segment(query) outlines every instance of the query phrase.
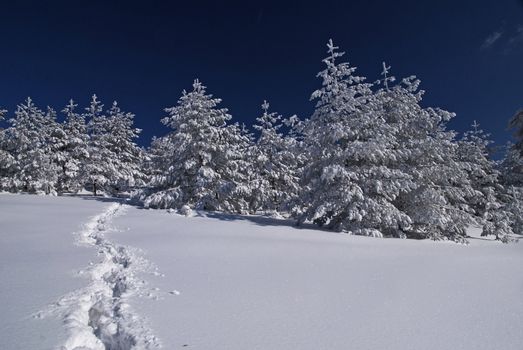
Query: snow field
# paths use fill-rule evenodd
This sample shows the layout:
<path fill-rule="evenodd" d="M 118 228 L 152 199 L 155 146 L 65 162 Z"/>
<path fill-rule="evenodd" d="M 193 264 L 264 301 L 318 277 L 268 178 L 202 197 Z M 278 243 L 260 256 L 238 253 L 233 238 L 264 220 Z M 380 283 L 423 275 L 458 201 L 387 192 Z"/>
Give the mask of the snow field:
<path fill-rule="evenodd" d="M 426 349 L 522 349 L 523 294 L 523 247 L 519 244 L 506 244 L 474 238 L 469 245 L 444 242 L 369 238 L 293 227 L 291 222 L 266 218 L 208 214 L 203 217 L 186 217 L 162 211 L 129 208 L 126 216 L 117 217 L 113 224 L 130 229 L 115 233 L 113 238 L 121 243 L 142 248 L 166 277 L 150 279 L 150 283 L 160 288 L 161 299 L 157 301 L 141 299 L 135 305 L 139 313 L 147 317 L 166 349 L 190 348 L 197 349 Z"/>
<path fill-rule="evenodd" d="M 145 210 L 123 204 L 74 198 L 15 195 L 0 195 L 0 266 L 2 313 L 0 320 L 0 349 L 118 350 L 143 349 L 380 349 L 394 350 L 425 349 L 496 349 L 519 350 L 523 348 L 521 325 L 523 321 L 523 245 L 505 244 L 473 236 L 469 245 L 444 242 L 370 238 L 295 227 L 288 221 L 258 217 L 195 213 L 191 218 L 159 210 Z"/>

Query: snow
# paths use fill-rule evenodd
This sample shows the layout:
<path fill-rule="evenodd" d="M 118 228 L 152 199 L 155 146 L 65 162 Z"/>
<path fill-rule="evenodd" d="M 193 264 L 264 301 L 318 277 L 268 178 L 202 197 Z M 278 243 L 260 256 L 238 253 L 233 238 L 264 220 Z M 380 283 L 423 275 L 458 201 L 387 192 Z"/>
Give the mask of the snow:
<path fill-rule="evenodd" d="M 115 225 L 130 229 L 114 234 L 113 238 L 123 243 L 142 248 L 165 276 L 149 281 L 163 291 L 179 291 L 180 295 L 166 295 L 159 301 L 142 300 L 137 307 L 140 313 L 147 316 L 155 333 L 169 350 L 184 346 L 200 349 L 523 349 L 521 329 L 523 318 L 523 278 L 521 273 L 523 250 L 521 244 L 503 245 L 498 242 L 475 240 L 468 246 L 451 243 L 389 239 L 373 239 L 291 227 L 273 219 L 249 218 L 220 215 L 187 218 L 165 212 L 130 208 L 126 216 L 115 219 Z"/>
<path fill-rule="evenodd" d="M 267 218 L 196 213 L 189 217 L 160 210 L 145 210 L 100 199 L 96 201 L 79 198 L 0 195 L 0 300 L 3 306 L 0 321 L 0 349 L 7 349 L 70 349 L 71 336 L 79 341 L 76 345 L 98 350 L 96 339 L 91 345 L 80 342 L 92 336 L 79 337 L 66 321 L 71 309 L 65 300 L 75 300 L 80 314 L 101 296 L 101 314 L 106 318 L 98 333 L 114 335 L 117 328 L 135 339 L 150 339 L 133 348 L 152 349 L 161 343 L 164 349 L 346 349 L 522 349 L 523 294 L 523 244 L 507 244 L 476 238 L 468 245 L 445 242 L 367 238 L 292 226 L 288 221 Z M 117 336 L 109 349 L 132 349 Z M 124 281 L 127 289 L 121 294 L 111 292 L 118 281 Z M 88 312 L 87 333 L 93 324 L 93 313 Z M 114 298 L 104 298 L 108 287 Z M 121 265 L 122 256 L 132 263 Z M 82 279 L 74 275 L 83 270 Z M 116 315 L 119 308 L 125 315 Z"/>
<path fill-rule="evenodd" d="M 85 244 L 97 249 L 99 254 L 104 257 L 96 263 L 91 263 L 87 269 L 81 272 L 89 276 L 90 284 L 85 287 L 64 296 L 47 310 L 38 314 L 38 317 L 47 317 L 51 315 L 61 316 L 69 335 L 61 349 L 65 350 L 84 349 L 100 350 L 109 349 L 128 349 L 132 348 L 147 349 L 158 348 L 159 343 L 141 318 L 133 312 L 128 302 L 129 298 L 134 295 L 140 295 L 143 291 L 145 281 L 136 278 L 136 273 L 140 271 L 147 271 L 148 263 L 133 249 L 116 244 L 107 239 L 105 234 L 111 232 L 111 221 L 118 215 L 122 215 L 127 207 L 119 203 L 113 203 L 102 213 L 92 218 L 78 234 L 78 243 Z"/>
<path fill-rule="evenodd" d="M 95 251 L 81 247 L 75 246 L 75 239 L 72 233 L 78 230 L 81 224 L 102 210 L 107 204 L 96 201 L 73 198 L 57 198 L 38 196 L 0 194 L 0 300 L 1 304 L 0 329 L 0 349 L 10 350 L 19 349 L 50 349 L 66 337 L 65 331 L 61 325 L 61 320 L 50 318 L 43 321 L 32 318 L 31 315 L 68 292 L 83 286 L 85 281 L 75 277 L 75 272 L 89 261 L 96 258 Z"/>

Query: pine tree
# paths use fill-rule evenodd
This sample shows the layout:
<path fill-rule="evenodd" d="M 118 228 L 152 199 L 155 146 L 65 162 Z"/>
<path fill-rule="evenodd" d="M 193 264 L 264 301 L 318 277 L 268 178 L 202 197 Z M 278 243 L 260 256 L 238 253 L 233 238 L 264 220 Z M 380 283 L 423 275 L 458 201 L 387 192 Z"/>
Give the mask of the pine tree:
<path fill-rule="evenodd" d="M 506 205 L 502 214 L 509 213 L 510 217 L 511 227 L 512 232 L 519 235 L 523 235 L 523 188 L 521 187 L 512 186 L 507 190 Z M 512 237 L 508 235 L 506 235 L 499 237 L 495 237 L 504 241 L 510 241 Z"/>
<path fill-rule="evenodd" d="M 68 104 L 62 111 L 66 118 L 63 125 L 63 129 L 65 133 L 65 138 L 61 152 L 65 155 L 59 164 L 61 171 L 59 178 L 58 185 L 59 191 L 64 192 L 76 192 L 82 189 L 84 184 L 85 166 L 88 161 L 89 155 L 88 149 L 89 137 L 87 131 L 87 127 L 84 114 L 76 112 L 77 104 L 71 99 Z"/>
<path fill-rule="evenodd" d="M 456 114 L 437 108 L 429 107 L 425 108 L 421 106 L 424 91 L 419 89 L 420 81 L 413 76 L 404 79 L 394 87 L 394 114 L 405 119 L 398 140 L 404 156 L 403 168 L 411 176 L 415 186 L 413 190 L 401 193 L 395 202 L 398 209 L 407 214 L 412 222 L 410 228 L 406 230 L 407 237 L 417 238 L 444 239 L 449 239 L 460 242 L 466 242 L 466 229 L 473 221 L 474 210 L 469 206 L 468 199 L 474 196 L 475 192 L 471 184 L 466 168 L 459 159 L 459 146 L 455 139 L 456 133 L 446 129 L 446 123 L 453 118 Z"/>
<path fill-rule="evenodd" d="M 515 149 L 519 150 L 521 156 L 522 155 L 523 157 L 523 109 L 520 109 L 511 119 L 509 123 L 509 128 L 515 130 L 514 134 L 515 138 L 516 136 L 517 142 L 514 146 Z"/>
<path fill-rule="evenodd" d="M 175 151 L 173 145 L 168 136 L 162 137 L 153 137 L 150 146 L 148 147 L 144 161 L 144 172 L 147 179 L 146 183 L 152 184 L 161 183 L 163 180 L 163 167 L 173 159 Z"/>
<path fill-rule="evenodd" d="M 505 190 L 500 182 L 500 173 L 496 167 L 495 163 L 490 157 L 490 149 L 493 142 L 487 138 L 490 136 L 484 132 L 474 120 L 471 130 L 465 133 L 463 138 L 459 143 L 459 159 L 464 166 L 471 182 L 471 185 L 474 191 L 473 196 L 467 199 L 476 216 L 483 225 L 483 236 L 492 235 L 496 236 L 496 239 L 504 240 L 512 234 L 511 221 L 511 214 L 505 211 L 505 204 L 503 201 Z"/>
<path fill-rule="evenodd" d="M 251 195 L 249 205 L 251 213 L 259 210 L 277 212 L 289 212 L 291 204 L 299 192 L 299 168 L 300 160 L 296 151 L 296 140 L 290 135 L 285 135 L 280 131 L 284 124 L 281 116 L 275 113 L 268 113 L 269 105 L 265 100 L 262 105 L 263 115 L 257 118 L 254 127 L 259 133 L 258 141 L 252 146 L 251 156 L 253 169 L 251 173 L 250 186 Z"/>
<path fill-rule="evenodd" d="M 145 176 L 140 168 L 143 160 L 143 153 L 133 140 L 139 137 L 140 130 L 133 127 L 134 114 L 123 112 L 115 101 L 112 106 L 105 114 L 103 110 L 103 105 L 94 94 L 90 105 L 87 109 L 87 115 L 90 120 L 88 124 L 89 140 L 89 157 L 85 169 L 87 182 L 91 185 L 95 196 L 100 189 L 107 193 L 115 193 L 129 189 L 142 181 Z"/>
<path fill-rule="evenodd" d="M 351 232 L 355 234 L 375 236 L 392 235 L 401 236 L 403 230 L 410 226 L 410 218 L 395 207 L 394 202 L 402 191 L 406 191 L 413 187 L 410 177 L 399 166 L 398 159 L 401 159 L 401 150 L 397 149 L 395 135 L 399 130 L 397 125 L 389 124 L 392 120 L 383 108 L 387 105 L 381 101 L 389 95 L 388 86 L 377 94 L 373 94 L 370 84 L 364 82 L 364 78 L 353 75 L 356 69 L 347 63 L 337 63 L 336 59 L 343 55 L 330 40 L 327 46 L 329 55 L 324 61 L 327 68 L 317 75 L 323 79 L 323 87 L 312 94 L 312 98 L 317 100 L 316 109 L 310 120 L 303 124 L 303 131 L 310 162 L 305 168 L 303 202 L 308 204 L 299 222 L 309 220 L 336 230 Z"/>
<path fill-rule="evenodd" d="M 13 190 L 12 181 L 14 176 L 14 172 L 16 168 L 16 163 L 15 159 L 11 153 L 10 141 L 8 137 L 8 132 L 6 129 L 0 128 L 0 191 L 9 191 Z M 4 119 L 7 112 L 6 110 L 0 109 L 0 122 Z"/>
<path fill-rule="evenodd" d="M 36 107 L 29 97 L 25 103 L 18 105 L 14 118 L 10 119 L 11 127 L 7 129 L 7 138 L 9 141 L 8 150 L 14 158 L 14 163 L 12 167 L 13 177 L 9 185 L 12 190 L 21 190 L 31 192 L 41 192 L 50 194 L 55 192 L 55 187 L 58 175 L 58 171 L 55 160 L 56 155 L 54 153 L 57 142 L 55 138 L 61 131 L 56 119 L 56 113 L 50 108 L 45 112 Z"/>
<path fill-rule="evenodd" d="M 112 106 L 107 112 L 110 124 L 110 138 L 108 142 L 109 151 L 114 155 L 114 177 L 112 183 L 113 190 L 120 191 L 127 191 L 138 185 L 142 185 L 144 178 L 144 174 L 142 168 L 142 164 L 144 160 L 144 152 L 135 142 L 139 137 L 141 130 L 133 127 L 134 121 L 134 114 L 122 111 L 115 100 Z"/>
<path fill-rule="evenodd" d="M 168 135 L 156 142 L 168 145 L 166 154 L 155 158 L 161 163 L 148 191 L 140 191 L 136 195 L 146 207 L 169 208 L 180 208 L 185 205 L 193 208 L 207 210 L 242 211 L 246 208 L 245 193 L 241 193 L 247 180 L 244 153 L 248 145 L 248 138 L 237 124 L 226 125 L 231 118 L 226 109 L 217 107 L 221 100 L 206 94 L 206 88 L 196 79 L 191 92 L 184 91 L 176 106 L 166 109 L 168 116 L 162 119 L 162 123 L 173 129 Z"/>
<path fill-rule="evenodd" d="M 518 149 L 514 145 L 509 143 L 506 147 L 506 152 L 504 158 L 500 163 L 501 181 L 506 190 L 503 194 L 503 201 L 505 204 L 505 211 L 511 214 L 510 215 L 512 232 L 523 236 L 523 157 Z"/>
<path fill-rule="evenodd" d="M 502 182 L 506 187 L 514 186 L 519 187 L 523 187 L 523 157 L 520 152 L 516 148 L 514 144 L 509 143 L 505 148 L 505 156 L 501 162 L 500 167 Z"/>
<path fill-rule="evenodd" d="M 101 189 L 108 188 L 111 181 L 113 168 L 111 166 L 112 158 L 113 154 L 109 151 L 110 125 L 108 118 L 103 113 L 103 105 L 98 99 L 96 95 L 93 95 L 89 106 L 86 110 L 86 119 L 89 120 L 87 127 L 89 135 L 88 151 L 89 157 L 85 165 L 85 182 L 92 190 L 95 197 Z"/>

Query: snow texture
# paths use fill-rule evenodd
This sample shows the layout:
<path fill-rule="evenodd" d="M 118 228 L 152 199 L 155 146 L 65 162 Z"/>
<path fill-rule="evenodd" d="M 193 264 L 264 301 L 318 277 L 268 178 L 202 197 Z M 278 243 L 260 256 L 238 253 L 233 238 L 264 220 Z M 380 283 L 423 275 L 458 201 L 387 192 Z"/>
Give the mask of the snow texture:
<path fill-rule="evenodd" d="M 295 227 L 292 222 L 255 216 L 237 216 L 221 214 L 201 214 L 190 218 L 162 211 L 129 208 L 127 215 L 115 219 L 115 225 L 129 227 L 128 231 L 116 232 L 113 237 L 120 242 L 144 249 L 165 276 L 149 281 L 160 288 L 161 301 L 146 300 L 135 306 L 141 315 L 145 315 L 166 349 L 323 349 L 385 349 L 389 350 L 494 349 L 517 350 L 523 348 L 521 325 L 523 321 L 523 278 L 521 273 L 523 246 L 519 244 L 505 244 L 480 237 L 481 228 L 473 229 L 469 245 L 443 242 L 389 239 L 375 239 Z"/>
<path fill-rule="evenodd" d="M 60 314 L 68 333 L 68 338 L 60 349 L 67 350 L 83 349 L 96 350 L 112 349 L 116 350 L 137 349 L 153 349 L 159 347 L 159 342 L 147 327 L 142 319 L 134 313 L 128 302 L 129 297 L 142 291 L 144 282 L 134 277 L 137 272 L 146 270 L 148 263 L 131 248 L 115 244 L 105 238 L 105 233 L 111 230 L 110 223 L 114 217 L 123 213 L 126 207 L 121 204 L 113 203 L 102 213 L 92 218 L 78 235 L 78 243 L 96 248 L 102 259 L 81 272 L 89 276 L 90 284 L 86 287 L 66 295 L 44 312 L 39 313 L 37 317 L 44 317 L 50 314 Z"/>
<path fill-rule="evenodd" d="M 374 239 L 293 226 L 292 222 L 264 217 L 195 212 L 190 217 L 162 210 L 145 210 L 120 204 L 107 204 L 106 200 L 18 195 L 0 195 L 0 266 L 2 313 L 0 320 L 0 349 L 55 349 L 58 343 L 65 349 L 155 349 L 162 344 L 164 349 L 343 349 L 432 350 L 441 349 L 518 350 L 522 348 L 523 293 L 523 245 L 505 244 L 481 237 L 481 228 L 470 230 L 470 245 L 424 240 Z M 95 261 L 81 272 L 89 279 L 73 278 L 70 272 L 90 260 Z M 130 246 L 143 250 L 152 263 L 147 263 L 140 252 Z M 54 300 L 60 300 L 41 312 L 36 311 Z M 163 274 L 151 273 L 153 262 Z M 87 223 L 74 237 L 82 221 Z M 46 319 L 30 318 L 31 313 Z M 98 251 L 98 257 L 89 254 L 94 250 Z"/>

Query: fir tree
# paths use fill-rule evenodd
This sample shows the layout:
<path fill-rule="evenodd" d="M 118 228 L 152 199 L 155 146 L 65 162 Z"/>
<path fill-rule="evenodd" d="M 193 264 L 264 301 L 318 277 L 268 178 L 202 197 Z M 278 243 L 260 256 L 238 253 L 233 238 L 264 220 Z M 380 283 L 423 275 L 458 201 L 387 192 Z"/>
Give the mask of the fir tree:
<path fill-rule="evenodd" d="M 284 124 L 281 116 L 275 113 L 268 113 L 269 105 L 265 100 L 262 105 L 263 115 L 257 118 L 254 127 L 259 133 L 258 141 L 252 146 L 251 156 L 253 169 L 250 181 L 251 195 L 249 206 L 252 213 L 260 210 L 276 212 L 289 212 L 291 203 L 295 200 L 299 190 L 299 168 L 300 160 L 296 150 L 296 140 L 290 135 L 285 135 L 280 131 Z"/>
<path fill-rule="evenodd" d="M 506 190 L 503 194 L 503 201 L 505 204 L 505 211 L 510 213 L 512 232 L 518 234 L 523 235 L 523 158 L 519 150 L 514 145 L 509 143 L 506 147 L 506 152 L 504 157 L 500 164 L 501 180 Z"/>
<path fill-rule="evenodd" d="M 323 87 L 313 93 L 312 98 L 318 100 L 315 111 L 310 120 L 304 123 L 303 132 L 311 162 L 305 166 L 303 203 L 308 204 L 300 221 L 306 219 L 331 228 L 356 234 L 376 236 L 391 235 L 402 236 L 401 231 L 410 226 L 410 218 L 395 207 L 393 203 L 400 193 L 413 187 L 410 177 L 398 166 L 401 150 L 397 149 L 395 135 L 398 131 L 398 126 L 388 123 L 390 118 L 385 109 L 385 104 L 379 101 L 388 96 L 388 86 L 378 94 L 373 94 L 370 84 L 364 82 L 364 78 L 354 75 L 355 68 L 346 63 L 337 64 L 336 59 L 343 55 L 330 40 L 327 46 L 329 55 L 324 61 L 326 69 L 317 75 L 323 79 Z"/>
<path fill-rule="evenodd" d="M 180 208 L 185 205 L 198 209 L 209 210 L 242 211 L 246 208 L 245 193 L 241 193 L 247 179 L 244 155 L 249 140 L 238 125 L 226 125 L 231 118 L 226 109 L 217 107 L 221 100 L 206 94 L 206 88 L 196 79 L 191 92 L 184 91 L 176 106 L 166 109 L 168 116 L 162 119 L 162 123 L 171 128 L 171 132 L 158 143 L 167 144 L 167 154 L 156 158 L 161 163 L 148 191 L 141 191 L 135 195 L 148 207 L 169 208 Z"/>
<path fill-rule="evenodd" d="M 513 186 L 518 187 L 523 187 L 523 157 L 513 144 L 509 143 L 505 148 L 505 155 L 500 164 L 500 169 L 501 173 L 502 183 L 507 187 Z"/>
<path fill-rule="evenodd" d="M 60 163 L 61 173 L 59 177 L 59 190 L 63 192 L 76 192 L 82 189 L 84 184 L 85 166 L 88 161 L 89 155 L 88 147 L 89 145 L 89 138 L 87 132 L 87 127 L 84 114 L 76 112 L 77 105 L 71 99 L 68 104 L 62 111 L 66 118 L 64 122 L 63 129 L 65 133 L 65 138 L 62 150 L 64 158 Z"/>
<path fill-rule="evenodd" d="M 134 114 L 124 112 L 119 108 L 117 102 L 113 103 L 112 107 L 104 114 L 102 105 L 94 94 L 92 100 L 87 110 L 87 115 L 90 120 L 88 124 L 89 138 L 89 157 L 85 169 L 88 183 L 92 186 L 95 196 L 100 188 L 108 193 L 115 193 L 129 189 L 143 180 L 144 176 L 140 168 L 143 158 L 142 150 L 138 147 L 134 141 L 138 137 L 140 130 L 133 127 Z"/>
<path fill-rule="evenodd" d="M 498 240 L 504 240 L 512 233 L 511 224 L 511 214 L 505 211 L 505 204 L 503 201 L 505 190 L 500 182 L 500 173 L 497 169 L 495 163 L 490 157 L 492 141 L 488 139 L 489 135 L 484 132 L 474 120 L 471 130 L 465 133 L 463 138 L 459 143 L 459 159 L 464 166 L 470 180 L 471 185 L 474 191 L 472 196 L 467 200 L 474 212 L 479 222 L 483 224 L 483 231 L 482 236 L 495 235 Z"/>
<path fill-rule="evenodd" d="M 420 105 L 425 91 L 419 89 L 420 82 L 414 77 L 405 78 L 395 88 L 396 109 L 398 115 L 402 115 L 405 119 L 404 127 L 399 140 L 405 156 L 403 167 L 412 177 L 415 187 L 412 191 L 402 193 L 396 201 L 397 207 L 408 215 L 412 219 L 412 224 L 406 232 L 408 237 L 418 238 L 447 239 L 462 242 L 466 241 L 466 229 L 474 220 L 473 216 L 474 212 L 467 200 L 475 195 L 466 168 L 459 159 L 459 146 L 455 138 L 457 134 L 446 129 L 446 123 L 456 115 L 452 113 L 438 108 L 424 108 Z"/>
<path fill-rule="evenodd" d="M 135 142 L 139 137 L 141 130 L 133 127 L 134 121 L 134 114 L 122 111 L 115 100 L 107 113 L 110 124 L 110 138 L 108 141 L 108 149 L 114 156 L 113 162 L 114 174 L 112 184 L 113 190 L 120 191 L 126 191 L 134 187 L 143 183 L 144 175 L 142 168 L 142 164 L 144 160 L 144 152 Z"/>
<path fill-rule="evenodd" d="M 520 109 L 511 119 L 509 123 L 509 128 L 513 129 L 514 131 L 514 136 L 516 137 L 517 143 L 514 145 L 515 149 L 519 150 L 521 156 L 522 155 L 523 157 L 523 109 Z"/>
<path fill-rule="evenodd" d="M 11 154 L 12 148 L 10 144 L 10 140 L 8 137 L 8 131 L 0 127 L 0 190 L 13 191 L 13 180 L 16 167 L 16 162 L 14 156 Z M 0 109 L 0 122 L 4 119 L 7 112 L 6 110 Z"/>
<path fill-rule="evenodd" d="M 103 105 L 98 99 L 96 95 L 93 95 L 89 106 L 86 110 L 86 119 L 90 121 L 87 123 L 88 132 L 90 137 L 88 147 L 89 157 L 85 165 L 85 176 L 84 181 L 92 190 L 95 197 L 99 190 L 108 187 L 110 183 L 111 174 L 113 169 L 111 166 L 112 159 L 112 155 L 109 149 L 109 145 L 108 140 L 110 132 L 110 124 L 108 118 L 103 113 Z"/>
<path fill-rule="evenodd" d="M 61 132 L 58 124 L 55 119 L 56 115 L 54 111 L 49 107 L 45 113 L 36 106 L 29 97 L 25 103 L 18 105 L 14 118 L 10 119 L 11 127 L 7 129 L 8 150 L 14 159 L 14 163 L 12 167 L 13 173 L 13 177 L 9 185 L 12 189 L 33 192 L 43 192 L 49 194 L 54 193 L 58 174 L 56 163 L 55 147 L 58 144 L 54 138 Z"/>

